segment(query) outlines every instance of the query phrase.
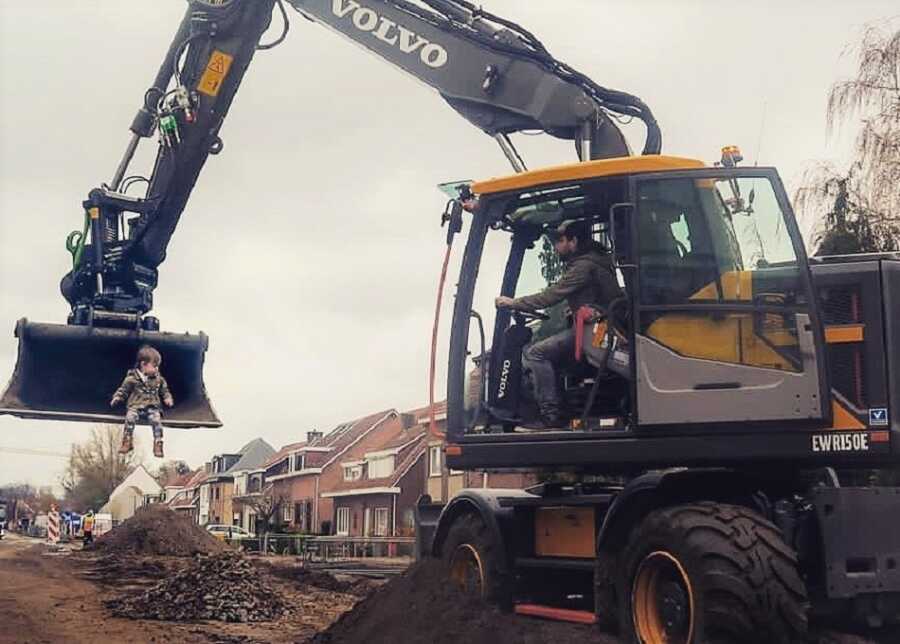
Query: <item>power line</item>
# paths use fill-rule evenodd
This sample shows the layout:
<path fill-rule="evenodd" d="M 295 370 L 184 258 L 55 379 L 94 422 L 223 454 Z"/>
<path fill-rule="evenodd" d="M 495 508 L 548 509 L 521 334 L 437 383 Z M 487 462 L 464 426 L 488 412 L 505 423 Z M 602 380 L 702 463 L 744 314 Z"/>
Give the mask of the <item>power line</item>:
<path fill-rule="evenodd" d="M 23 455 L 38 456 L 44 456 L 64 458 L 69 458 L 71 454 L 65 453 L 35 449 L 0 447 L 0 452 Z"/>

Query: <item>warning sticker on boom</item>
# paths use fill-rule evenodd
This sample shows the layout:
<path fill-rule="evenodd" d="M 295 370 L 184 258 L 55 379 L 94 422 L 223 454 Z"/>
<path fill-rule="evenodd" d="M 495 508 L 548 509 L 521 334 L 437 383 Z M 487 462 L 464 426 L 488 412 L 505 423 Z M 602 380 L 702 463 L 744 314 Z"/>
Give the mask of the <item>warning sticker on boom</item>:
<path fill-rule="evenodd" d="M 212 97 L 216 97 L 221 89 L 222 84 L 228 73 L 234 57 L 218 50 L 214 50 L 210 58 L 206 68 L 197 86 L 197 91 Z"/>

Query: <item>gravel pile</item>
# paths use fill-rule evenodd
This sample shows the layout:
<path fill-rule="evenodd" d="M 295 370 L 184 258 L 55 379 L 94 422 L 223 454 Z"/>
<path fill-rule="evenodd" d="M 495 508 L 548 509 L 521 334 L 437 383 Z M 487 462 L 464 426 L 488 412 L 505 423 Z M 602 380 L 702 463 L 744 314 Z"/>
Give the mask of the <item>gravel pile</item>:
<path fill-rule="evenodd" d="M 106 602 L 115 615 L 135 619 L 154 619 L 172 621 L 214 620 L 229 622 L 255 622 L 272 620 L 281 616 L 285 609 L 284 601 L 254 566 L 238 553 L 222 553 L 210 555 L 198 555 L 188 567 L 139 594 Z"/>
<path fill-rule="evenodd" d="M 151 504 L 140 509 L 130 518 L 95 541 L 93 548 L 107 554 L 124 554 L 178 556 L 188 556 L 221 552 L 228 550 L 227 546 L 191 520 L 160 504 Z"/>

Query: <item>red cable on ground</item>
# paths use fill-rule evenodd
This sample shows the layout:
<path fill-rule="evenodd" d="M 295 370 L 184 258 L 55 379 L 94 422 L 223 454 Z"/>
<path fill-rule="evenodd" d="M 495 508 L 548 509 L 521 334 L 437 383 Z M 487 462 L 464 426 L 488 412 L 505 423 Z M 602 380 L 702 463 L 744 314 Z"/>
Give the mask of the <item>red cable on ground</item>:
<path fill-rule="evenodd" d="M 452 248 L 452 241 L 447 244 L 441 272 L 436 304 L 432 334 L 431 354 L 430 359 L 429 390 L 429 408 L 430 420 L 429 431 L 434 436 L 443 438 L 444 434 L 438 431 L 436 424 L 435 401 L 436 359 L 438 333 L 443 292 Z"/>

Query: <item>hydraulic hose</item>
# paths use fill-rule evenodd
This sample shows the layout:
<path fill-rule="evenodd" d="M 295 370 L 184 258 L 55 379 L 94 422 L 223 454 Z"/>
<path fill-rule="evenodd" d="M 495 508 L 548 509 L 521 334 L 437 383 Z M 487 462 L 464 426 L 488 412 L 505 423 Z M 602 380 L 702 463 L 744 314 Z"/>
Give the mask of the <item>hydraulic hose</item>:
<path fill-rule="evenodd" d="M 442 298 L 452 249 L 452 238 L 448 241 L 440 276 L 432 333 L 429 379 L 429 433 L 434 437 L 443 437 L 445 433 L 438 431 L 436 422 L 435 395 L 436 364 L 437 344 Z"/>

